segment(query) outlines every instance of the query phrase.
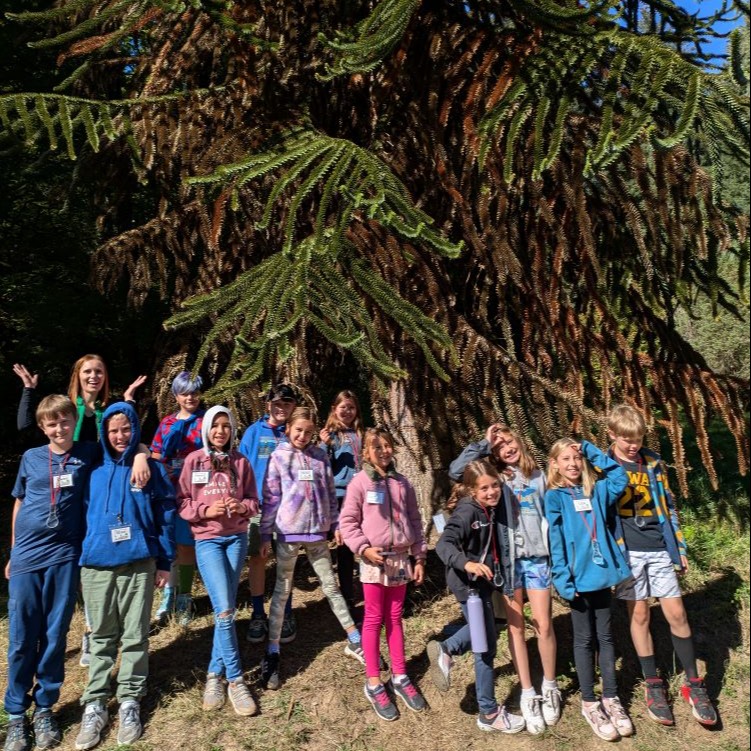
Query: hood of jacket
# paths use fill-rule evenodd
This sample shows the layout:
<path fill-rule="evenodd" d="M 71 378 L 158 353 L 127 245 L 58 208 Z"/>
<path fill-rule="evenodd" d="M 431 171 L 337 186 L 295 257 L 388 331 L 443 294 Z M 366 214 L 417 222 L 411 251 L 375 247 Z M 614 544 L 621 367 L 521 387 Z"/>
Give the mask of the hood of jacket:
<path fill-rule="evenodd" d="M 114 403 L 105 410 L 102 416 L 102 427 L 100 433 L 100 440 L 103 450 L 104 463 L 131 464 L 141 437 L 140 424 L 137 413 L 131 404 L 123 401 Z M 130 423 L 132 431 L 128 446 L 122 455 L 116 457 L 109 443 L 107 432 L 107 426 L 109 418 L 119 413 L 123 413 Z"/>
<path fill-rule="evenodd" d="M 208 456 L 210 452 L 209 430 L 212 425 L 214 420 L 219 414 L 226 414 L 229 420 L 231 433 L 229 443 L 223 448 L 224 453 L 229 453 L 236 441 L 237 430 L 234 416 L 228 408 L 221 405 L 217 405 L 208 409 L 203 417 L 201 432 L 204 453 Z"/>

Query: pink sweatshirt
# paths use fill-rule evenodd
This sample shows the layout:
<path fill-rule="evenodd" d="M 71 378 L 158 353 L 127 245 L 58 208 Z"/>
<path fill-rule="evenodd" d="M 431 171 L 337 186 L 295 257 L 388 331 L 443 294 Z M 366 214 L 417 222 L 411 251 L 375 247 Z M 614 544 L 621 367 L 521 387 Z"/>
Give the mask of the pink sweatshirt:
<path fill-rule="evenodd" d="M 236 474 L 236 492 L 232 492 L 231 479 L 228 473 L 211 470 L 211 462 L 204 449 L 200 449 L 193 452 L 186 457 L 180 476 L 177 495 L 178 512 L 182 518 L 189 522 L 195 539 L 200 540 L 234 535 L 247 532 L 249 518 L 258 513 L 258 502 L 255 478 L 252 468 L 246 458 L 236 450 L 231 451 L 229 461 Z M 232 495 L 239 500 L 244 508 L 242 514 L 234 514 L 213 519 L 206 518 L 206 509 L 218 499 Z"/>
<path fill-rule="evenodd" d="M 348 485 L 345 499 L 339 517 L 339 528 L 345 543 L 355 554 L 360 554 L 368 547 L 380 547 L 387 551 L 408 552 L 419 559 L 425 559 L 427 546 L 422 529 L 422 524 L 414 488 L 404 476 L 394 473 L 385 478 L 373 480 L 364 469 L 356 474 Z"/>

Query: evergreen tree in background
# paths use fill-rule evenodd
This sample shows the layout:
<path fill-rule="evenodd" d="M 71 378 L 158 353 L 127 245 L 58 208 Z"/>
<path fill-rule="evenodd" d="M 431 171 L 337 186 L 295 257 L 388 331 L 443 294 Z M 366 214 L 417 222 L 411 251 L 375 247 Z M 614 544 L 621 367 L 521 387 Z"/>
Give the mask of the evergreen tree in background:
<path fill-rule="evenodd" d="M 704 462 L 715 483 L 706 422 L 718 414 L 736 438 L 741 473 L 746 471 L 748 447 L 744 418 L 748 380 L 714 371 L 677 331 L 674 317 L 701 293 L 734 316 L 741 301 L 739 290 L 719 273 L 724 258 L 735 257 L 743 274 L 748 258 L 747 214 L 721 192 L 728 157 L 748 168 L 748 100 L 735 66 L 714 72 L 702 50 L 717 18 L 700 19 L 665 0 L 591 3 L 545 0 L 232 2 L 225 0 L 74 0 L 14 17 L 21 27 L 38 24 L 38 48 L 57 50 L 61 75 L 53 91 L 0 96 L 4 138 L 58 149 L 88 165 L 97 182 L 98 222 L 104 237 L 93 258 L 100 286 L 109 290 L 126 279 L 134 306 L 161 297 L 176 311 L 165 325 L 181 334 L 167 341 L 159 363 L 165 376 L 186 364 L 211 376 L 215 398 L 258 392 L 260 383 L 286 377 L 319 394 L 360 369 L 375 409 L 403 433 L 420 470 L 441 468 L 467 438 L 500 414 L 543 450 L 561 434 L 598 432 L 596 414 L 623 398 L 653 412 L 670 435 L 680 482 L 686 484 L 681 409 L 695 431 Z"/>

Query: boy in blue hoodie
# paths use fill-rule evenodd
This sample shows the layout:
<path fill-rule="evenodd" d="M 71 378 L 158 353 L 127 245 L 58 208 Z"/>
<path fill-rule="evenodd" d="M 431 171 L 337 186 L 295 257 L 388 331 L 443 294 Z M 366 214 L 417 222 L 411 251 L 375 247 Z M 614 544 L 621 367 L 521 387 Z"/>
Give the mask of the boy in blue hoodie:
<path fill-rule="evenodd" d="M 148 672 L 148 635 L 154 588 L 166 586 L 174 553 L 175 493 L 162 464 L 150 459 L 151 479 L 142 489 L 130 483 L 130 469 L 140 438 L 140 426 L 134 409 L 126 402 L 118 402 L 106 409 L 103 415 L 101 439 L 104 461 L 92 471 L 87 496 L 87 526 L 80 563 L 83 595 L 92 626 L 89 680 L 81 700 L 85 708 L 75 748 L 81 751 L 95 747 L 108 721 L 107 702 L 111 695 L 111 671 L 117 659 L 118 646 L 121 645 L 121 660 L 117 678 L 117 697 L 120 703 L 117 744 L 131 744 L 142 735 L 139 700 L 145 695 Z"/>
<path fill-rule="evenodd" d="M 51 395 L 42 400 L 36 411 L 37 423 L 49 441 L 47 445 L 28 450 L 22 458 L 13 492 L 14 499 L 11 558 L 5 572 L 9 593 L 8 685 L 3 703 L 9 722 L 4 751 L 26 751 L 31 748 L 31 734 L 26 712 L 34 703 L 33 729 L 36 748 L 45 749 L 60 744 L 61 735 L 51 709 L 58 700 L 64 676 L 66 638 L 77 595 L 79 579 L 78 561 L 84 529 L 84 488 L 98 453 L 96 443 L 73 443 L 77 408 L 65 395 Z"/>
<path fill-rule="evenodd" d="M 275 449 L 285 438 L 286 423 L 299 401 L 297 392 L 288 384 L 278 384 L 271 387 L 267 395 L 267 413 L 246 429 L 238 448 L 251 464 L 256 479 L 258 498 L 263 499 L 263 484 L 270 456 Z M 249 560 L 248 581 L 251 597 L 252 613 L 246 639 L 252 643 L 260 643 L 264 641 L 268 632 L 268 620 L 264 609 L 265 575 L 266 556 L 264 557 L 260 531 L 261 515 L 260 508 L 258 515 L 250 519 L 248 530 L 248 550 Z M 292 596 L 287 601 L 280 642 L 289 644 L 296 636 L 296 625 L 292 610 Z"/>

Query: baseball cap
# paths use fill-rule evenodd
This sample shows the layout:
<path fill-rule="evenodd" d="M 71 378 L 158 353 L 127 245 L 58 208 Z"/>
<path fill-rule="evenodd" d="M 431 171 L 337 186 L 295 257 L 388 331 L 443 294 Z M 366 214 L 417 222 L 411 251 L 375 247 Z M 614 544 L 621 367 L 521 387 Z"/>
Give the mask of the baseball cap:
<path fill-rule="evenodd" d="M 271 402 L 275 401 L 298 402 L 298 395 L 294 388 L 287 384 L 281 383 L 272 386 L 266 396 L 266 401 Z"/>

